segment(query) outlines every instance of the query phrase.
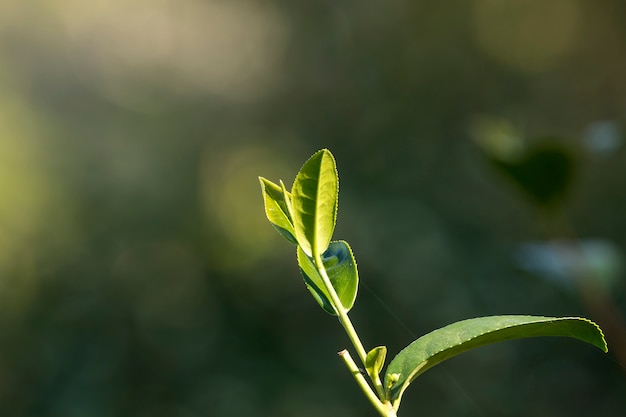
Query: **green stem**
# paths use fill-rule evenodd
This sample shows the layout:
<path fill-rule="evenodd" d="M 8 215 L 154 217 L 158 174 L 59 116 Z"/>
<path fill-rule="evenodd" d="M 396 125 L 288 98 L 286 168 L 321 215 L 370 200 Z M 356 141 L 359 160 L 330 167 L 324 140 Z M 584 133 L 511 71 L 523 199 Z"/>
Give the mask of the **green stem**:
<path fill-rule="evenodd" d="M 328 276 L 319 253 L 316 253 L 314 257 L 315 264 L 326 287 L 330 296 L 339 320 L 356 350 L 360 360 L 364 367 L 366 367 L 366 358 L 367 354 L 365 349 L 345 309 Z M 378 395 L 381 401 L 385 401 L 385 392 L 379 377 L 372 380 Z"/>
<path fill-rule="evenodd" d="M 315 258 L 316 266 L 328 291 L 339 320 L 346 332 L 356 350 L 360 360 L 365 366 L 366 356 L 367 354 L 365 349 L 357 334 L 357 333 L 350 320 L 328 276 L 320 256 L 318 254 Z"/>
<path fill-rule="evenodd" d="M 337 354 L 341 357 L 358 384 L 364 392 L 367 398 L 382 417 L 396 417 L 396 412 L 389 402 L 381 402 L 374 392 L 372 390 L 347 350 L 343 350 Z"/>

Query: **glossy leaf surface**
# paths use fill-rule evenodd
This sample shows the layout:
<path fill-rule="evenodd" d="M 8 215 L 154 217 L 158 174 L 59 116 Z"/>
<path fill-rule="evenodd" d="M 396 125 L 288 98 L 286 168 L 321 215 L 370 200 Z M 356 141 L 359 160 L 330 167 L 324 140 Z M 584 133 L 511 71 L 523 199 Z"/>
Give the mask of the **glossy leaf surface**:
<path fill-rule="evenodd" d="M 580 318 L 562 318 L 527 316 L 491 316 L 471 319 L 457 322 L 422 336 L 402 350 L 390 363 L 385 376 L 385 385 L 388 389 L 388 398 L 395 404 L 399 403 L 402 395 L 410 383 L 418 376 L 433 366 L 460 353 L 482 346 L 508 340 L 540 336 L 563 336 L 575 338 L 591 344 L 606 352 L 607 348 L 606 342 L 600 328 L 594 323 L 588 320 Z"/>
<path fill-rule="evenodd" d="M 289 208 L 290 203 L 289 199 L 291 198 L 290 194 L 284 190 L 284 186 L 282 187 L 262 177 L 259 177 L 263 195 L 266 215 L 268 219 L 278 232 L 293 244 L 297 244 L 293 223 Z"/>
<path fill-rule="evenodd" d="M 350 247 L 347 242 L 343 241 L 331 242 L 329 247 L 322 255 L 322 261 L 332 285 L 341 301 L 343 307 L 347 312 L 351 309 L 356 298 L 358 287 L 358 273 L 355 260 Z M 316 267 L 312 259 L 304 253 L 300 246 L 298 249 L 298 263 L 307 287 L 321 307 L 330 314 L 336 315 L 336 310 L 333 305 L 331 298 Z"/>
<path fill-rule="evenodd" d="M 302 167 L 297 175 L 292 188 L 292 196 L 293 218 L 296 238 L 299 245 L 307 256 L 312 257 L 323 253 L 327 248 L 331 240 L 335 225 L 336 219 L 338 195 L 338 177 L 334 157 L 326 148 L 315 153 Z"/>

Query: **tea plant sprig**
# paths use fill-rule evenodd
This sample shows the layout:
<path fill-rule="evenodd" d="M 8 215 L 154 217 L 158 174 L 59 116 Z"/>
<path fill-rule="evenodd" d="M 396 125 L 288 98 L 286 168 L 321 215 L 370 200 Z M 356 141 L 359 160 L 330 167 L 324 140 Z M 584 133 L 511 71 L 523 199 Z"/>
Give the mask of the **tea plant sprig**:
<path fill-rule="evenodd" d="M 513 315 L 483 317 L 456 322 L 420 337 L 398 353 L 388 365 L 381 380 L 387 351 L 386 346 L 377 346 L 367 352 L 348 315 L 355 302 L 359 280 L 356 263 L 350 246 L 344 241 L 331 241 L 336 222 L 338 202 L 338 176 L 334 157 L 329 150 L 324 149 L 315 153 L 300 169 L 289 192 L 282 181 L 277 184 L 260 177 L 267 218 L 280 234 L 297 247 L 297 260 L 307 288 L 321 307 L 328 313 L 337 317 L 351 342 L 365 371 L 361 371 L 347 350 L 342 350 L 339 354 L 370 402 L 382 417 L 395 417 L 403 395 L 409 384 L 428 369 L 460 353 L 482 346 L 508 340 L 540 336 L 564 336 L 579 339 L 607 352 L 608 348 L 602 332 L 598 325 L 587 319 L 575 317 L 566 318 Z"/>

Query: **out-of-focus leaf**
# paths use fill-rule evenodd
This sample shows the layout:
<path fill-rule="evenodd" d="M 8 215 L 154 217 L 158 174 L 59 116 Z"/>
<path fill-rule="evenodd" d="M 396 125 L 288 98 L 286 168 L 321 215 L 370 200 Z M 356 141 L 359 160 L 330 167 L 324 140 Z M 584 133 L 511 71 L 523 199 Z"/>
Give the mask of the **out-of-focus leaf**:
<path fill-rule="evenodd" d="M 538 204 L 545 205 L 550 205 L 557 202 L 565 196 L 573 180 L 575 169 L 575 160 L 571 152 L 563 147 L 555 145 L 543 145 L 527 150 L 519 160 L 512 161 L 490 158 L 491 163 L 503 174 L 511 180 Z"/>

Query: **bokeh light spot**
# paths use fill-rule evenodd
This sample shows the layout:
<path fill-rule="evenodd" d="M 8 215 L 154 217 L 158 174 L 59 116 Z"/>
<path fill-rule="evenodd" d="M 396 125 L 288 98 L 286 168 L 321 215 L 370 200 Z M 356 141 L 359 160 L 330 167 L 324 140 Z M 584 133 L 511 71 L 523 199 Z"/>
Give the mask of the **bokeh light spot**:
<path fill-rule="evenodd" d="M 473 26 L 477 42 L 486 52 L 499 61 L 522 72 L 534 72 L 546 70 L 555 65 L 574 47 L 579 26 L 581 10 L 578 0 L 553 0 L 549 1 L 537 0 L 511 1 L 491 0 L 474 0 L 473 5 Z"/>
<path fill-rule="evenodd" d="M 33 117 L 29 107 L 15 96 L 8 94 L 0 103 L 0 309 L 5 316 L 10 311 L 17 313 L 28 306 L 31 299 L 38 289 L 38 283 L 36 279 L 38 263 L 43 253 L 56 254 L 74 237 L 69 217 L 72 211 L 69 206 L 68 195 L 61 182 L 47 168 L 48 161 L 40 143 L 41 132 L 30 124 Z"/>
<path fill-rule="evenodd" d="M 278 79 L 278 67 L 286 45 L 288 32 L 285 20 L 278 11 L 266 4 L 244 1 L 229 2 L 188 0 L 155 2 L 143 0 L 129 2 L 114 0 L 106 1 L 75 2 L 72 7 L 60 7 L 57 11 L 65 29 L 71 58 L 78 65 L 89 68 L 88 72 L 96 81 L 94 86 L 113 99 L 124 101 L 129 83 L 150 82 L 175 91 L 192 91 L 211 94 L 233 100 L 248 100 L 261 96 L 271 89 Z"/>
<path fill-rule="evenodd" d="M 214 220 L 213 225 L 225 239 L 220 250 L 220 260 L 233 268 L 244 266 L 255 260 L 269 255 L 274 249 L 274 241 L 281 238 L 268 222 L 264 215 L 263 201 L 258 177 L 262 176 L 277 182 L 282 178 L 289 190 L 296 169 L 293 164 L 289 150 L 279 151 L 272 151 L 271 147 L 255 143 L 216 153 L 213 149 L 207 149 L 202 168 L 202 198 L 209 218 Z M 256 135 L 252 131 L 245 135 Z"/>

